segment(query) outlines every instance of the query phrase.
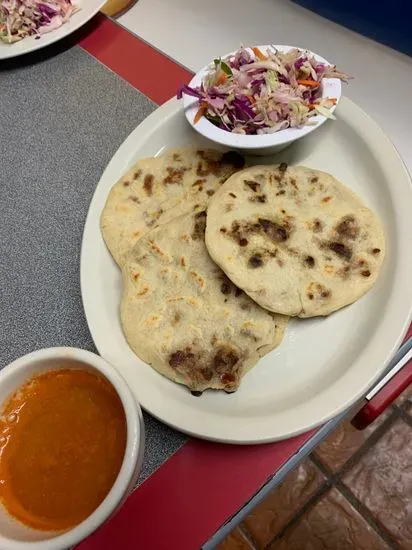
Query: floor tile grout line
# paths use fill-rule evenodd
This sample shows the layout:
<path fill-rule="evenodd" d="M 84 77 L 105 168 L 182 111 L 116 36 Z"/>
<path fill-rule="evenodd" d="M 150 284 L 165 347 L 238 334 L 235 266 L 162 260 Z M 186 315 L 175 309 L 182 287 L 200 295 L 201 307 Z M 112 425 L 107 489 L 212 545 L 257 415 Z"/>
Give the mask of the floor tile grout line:
<path fill-rule="evenodd" d="M 408 426 L 412 428 L 412 418 L 406 409 L 398 409 L 399 411 L 399 418 L 401 418 Z"/>
<path fill-rule="evenodd" d="M 331 488 L 331 483 L 326 478 L 323 483 L 298 511 L 295 515 L 272 539 L 264 548 L 264 550 L 270 550 L 275 542 L 283 537 L 285 533 L 300 521 L 300 520 L 307 511 L 314 507 L 317 503 L 327 491 Z"/>
<path fill-rule="evenodd" d="M 397 411 L 392 411 L 384 422 L 379 426 L 376 429 L 346 461 L 337 472 L 332 472 L 322 461 L 319 457 L 312 452 L 311 459 L 322 472 L 329 476 L 331 483 L 336 483 L 355 465 L 384 434 L 392 425 L 398 416 Z"/>
<path fill-rule="evenodd" d="M 334 474 L 330 468 L 325 464 L 323 462 L 315 453 L 316 449 L 311 454 L 309 457 L 310 461 L 316 466 L 327 479 L 330 483 L 333 483 Z"/>
<path fill-rule="evenodd" d="M 391 549 L 392 550 L 401 550 L 401 547 L 385 527 L 378 519 L 374 517 L 372 513 L 354 494 L 342 481 L 338 481 L 335 486 L 336 488 L 361 516 L 368 524 Z"/>

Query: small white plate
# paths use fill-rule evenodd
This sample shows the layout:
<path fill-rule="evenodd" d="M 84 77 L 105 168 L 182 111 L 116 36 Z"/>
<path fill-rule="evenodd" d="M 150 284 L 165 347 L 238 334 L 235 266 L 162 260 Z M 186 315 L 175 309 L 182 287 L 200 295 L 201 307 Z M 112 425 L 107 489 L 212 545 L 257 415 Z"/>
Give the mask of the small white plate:
<path fill-rule="evenodd" d="M 412 191 L 408 174 L 394 147 L 384 133 L 363 111 L 344 97 L 337 111 L 337 121 L 326 124 L 315 133 L 298 142 L 275 158 L 265 157 L 265 162 L 285 162 L 305 165 L 330 172 L 360 195 L 383 221 L 387 240 L 387 253 L 382 272 L 374 288 L 356 303 L 326 318 L 291 321 L 281 346 L 263 358 L 243 380 L 239 391 L 230 395 L 223 392 L 207 391 L 200 397 L 193 397 L 187 389 L 164 378 L 136 357 L 125 342 L 119 319 L 119 307 L 121 292 L 121 275 L 104 244 L 99 227 L 99 218 L 111 186 L 140 158 L 156 155 L 166 148 L 204 143 L 185 121 L 180 102 L 171 100 L 158 109 L 131 133 L 111 160 L 96 189 L 86 221 L 81 252 L 81 286 L 84 308 L 91 333 L 97 348 L 103 357 L 114 365 L 125 378 L 142 406 L 157 418 L 177 429 L 202 438 L 234 443 L 262 443 L 286 438 L 305 431 L 328 420 L 361 398 L 382 372 L 399 344 L 410 319 L 412 299 L 412 256 L 410 252 L 412 233 Z"/>
<path fill-rule="evenodd" d="M 319 114 L 310 118 L 310 123 L 300 128 L 288 128 L 271 134 L 251 135 L 244 135 L 232 133 L 219 128 L 203 117 L 195 124 L 194 119 L 199 108 L 199 103 L 197 98 L 183 93 L 183 102 L 187 120 L 198 133 L 214 142 L 230 148 L 246 151 L 250 154 L 274 154 L 285 148 L 289 144 L 307 135 L 320 127 L 328 118 Z M 334 78 L 323 79 L 321 86 L 321 98 L 335 98 L 338 104 L 340 100 L 342 91 L 341 80 Z M 294 46 L 282 45 L 263 45 L 258 48 L 265 54 L 269 48 L 275 48 L 281 52 L 287 52 L 292 49 L 296 48 L 311 55 L 319 62 L 328 66 L 332 64 L 319 55 L 306 49 Z M 194 88 L 200 86 L 205 76 L 213 67 L 215 63 L 212 62 L 196 73 L 188 85 Z M 222 56 L 222 60 L 236 54 L 232 52 Z M 330 110 L 332 114 L 337 106 L 333 106 Z"/>
<path fill-rule="evenodd" d="M 53 31 L 42 35 L 37 39 L 33 36 L 28 37 L 18 42 L 11 44 L 6 44 L 0 40 L 0 60 L 11 58 L 40 49 L 57 41 L 67 36 L 88 22 L 99 10 L 105 4 L 106 0 L 73 0 L 73 3 L 81 9 L 74 14 L 65 24 Z"/>

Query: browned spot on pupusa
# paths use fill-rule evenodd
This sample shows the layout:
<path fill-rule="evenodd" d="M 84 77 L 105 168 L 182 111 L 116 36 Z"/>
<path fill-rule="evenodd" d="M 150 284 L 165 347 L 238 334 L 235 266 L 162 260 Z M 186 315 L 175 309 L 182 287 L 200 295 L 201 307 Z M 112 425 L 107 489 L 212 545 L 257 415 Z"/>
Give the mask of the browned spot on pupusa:
<path fill-rule="evenodd" d="M 166 257 L 168 255 L 153 241 L 149 241 L 148 246 L 157 254 L 162 257 Z"/>
<path fill-rule="evenodd" d="M 172 368 L 177 369 L 181 369 L 183 366 L 185 369 L 193 367 L 195 364 L 196 355 L 192 352 L 190 347 L 187 347 L 183 350 L 178 350 L 173 353 L 169 355 L 169 364 Z"/>
<path fill-rule="evenodd" d="M 130 182 L 126 180 L 126 181 L 123 182 L 123 186 L 128 187 L 130 184 Z"/>
<path fill-rule="evenodd" d="M 215 192 L 215 191 L 210 189 L 206 191 L 206 194 L 209 196 L 213 196 Z"/>
<path fill-rule="evenodd" d="M 246 329 L 244 328 L 240 330 L 240 334 L 245 337 L 249 338 L 255 342 L 257 342 L 260 340 L 250 329 Z"/>
<path fill-rule="evenodd" d="M 283 226 L 272 221 L 264 218 L 259 218 L 259 223 L 263 230 L 266 235 L 274 242 L 278 243 L 286 241 L 289 237 L 290 228 L 286 225 Z"/>
<path fill-rule="evenodd" d="M 151 289 L 147 286 L 144 286 L 142 290 L 138 293 L 137 294 L 138 297 L 142 297 L 146 295 L 150 290 Z"/>
<path fill-rule="evenodd" d="M 335 231 L 343 238 L 346 238 L 354 240 L 359 236 L 360 229 L 357 221 L 353 215 L 347 215 L 340 220 L 339 224 L 335 227 Z"/>
<path fill-rule="evenodd" d="M 315 259 L 313 258 L 314 257 L 309 255 L 305 257 L 304 262 L 306 266 L 311 268 L 314 267 L 315 263 Z"/>
<path fill-rule="evenodd" d="M 313 220 L 312 229 L 314 233 L 318 233 L 322 231 L 323 230 L 323 226 L 322 222 L 319 219 L 315 219 Z"/>
<path fill-rule="evenodd" d="M 147 174 L 144 179 L 143 187 L 147 195 L 150 196 L 152 195 L 152 191 L 153 185 L 154 176 L 151 174 Z"/>
<path fill-rule="evenodd" d="M 178 185 L 182 184 L 183 180 L 184 174 L 188 169 L 189 168 L 183 167 L 179 168 L 167 167 L 166 170 L 168 174 L 163 180 L 164 185 L 174 185 L 174 184 Z"/>
<path fill-rule="evenodd" d="M 258 253 L 251 256 L 248 261 L 248 266 L 252 268 L 258 268 L 262 266 L 264 262 L 263 261 L 262 255 Z"/>
<path fill-rule="evenodd" d="M 311 178 L 310 180 L 311 184 L 312 182 L 313 184 L 318 182 L 318 178 L 319 177 L 315 176 Z"/>
<path fill-rule="evenodd" d="M 226 295 L 230 294 L 231 290 L 231 284 L 228 280 L 224 280 L 221 284 L 221 285 L 220 289 L 222 294 Z"/>
<path fill-rule="evenodd" d="M 246 236 L 254 233 L 258 233 L 262 230 L 258 223 L 253 223 L 246 221 L 239 221 L 241 222 L 234 221 L 231 226 L 231 230 L 226 234 L 230 237 L 235 241 L 242 246 L 248 245 Z"/>
<path fill-rule="evenodd" d="M 285 247 L 286 252 L 290 255 L 295 256 L 295 257 L 299 255 L 299 253 L 297 249 L 290 247 Z"/>
<path fill-rule="evenodd" d="M 286 172 L 286 171 L 288 167 L 287 163 L 281 163 L 278 168 L 279 172 L 283 173 Z"/>
<path fill-rule="evenodd" d="M 180 258 L 180 263 L 181 267 L 186 267 L 186 265 L 185 258 L 183 257 Z"/>
<path fill-rule="evenodd" d="M 297 191 L 298 187 L 296 180 L 297 179 L 291 178 L 290 181 L 291 186 L 295 188 Z"/>
<path fill-rule="evenodd" d="M 204 211 L 200 211 L 202 212 L 197 213 L 194 218 L 194 226 L 192 234 L 192 239 L 196 241 L 200 240 L 204 238 L 204 236 L 206 225 L 206 212 Z"/>
<path fill-rule="evenodd" d="M 276 191 L 276 196 L 284 195 L 286 191 L 283 189 L 279 190 L 277 193 Z"/>
<path fill-rule="evenodd" d="M 201 371 L 201 375 L 202 373 L 203 377 L 206 381 L 210 381 L 212 379 L 213 375 L 213 371 L 209 368 L 202 368 Z"/>
<path fill-rule="evenodd" d="M 230 192 L 229 191 L 229 196 L 231 196 L 233 198 L 237 198 L 237 197 L 234 193 Z"/>
<path fill-rule="evenodd" d="M 259 183 L 252 180 L 244 180 L 244 184 L 248 187 L 254 192 L 256 192 L 260 189 L 260 185 Z"/>
<path fill-rule="evenodd" d="M 377 256 L 381 251 L 381 249 L 377 248 L 373 248 L 371 252 L 373 255 Z"/>
<path fill-rule="evenodd" d="M 180 313 L 179 312 L 175 312 L 175 313 L 172 320 L 172 326 L 176 326 L 180 321 L 182 317 Z"/>
<path fill-rule="evenodd" d="M 326 299 L 330 297 L 332 292 L 323 285 L 319 283 L 317 283 L 313 282 L 308 285 L 307 290 L 307 296 L 309 300 L 312 300 L 316 298 L 319 299 Z"/>
<path fill-rule="evenodd" d="M 350 260 L 352 256 L 352 250 L 344 244 L 340 242 L 332 242 L 328 243 L 328 248 L 340 257 L 346 260 Z"/>
<path fill-rule="evenodd" d="M 244 157 L 234 151 L 230 151 L 222 154 L 220 158 L 213 153 L 200 150 L 196 151 L 201 160 L 197 166 L 196 173 L 200 176 L 207 176 L 212 174 L 218 176 L 225 173 L 232 173 L 236 170 L 243 168 L 245 162 Z"/>
<path fill-rule="evenodd" d="M 249 197 L 249 201 L 255 203 L 266 203 L 267 197 L 265 194 L 260 194 L 262 195 L 255 195 L 251 197 Z"/>
<path fill-rule="evenodd" d="M 323 203 L 327 203 L 331 201 L 332 199 L 332 197 L 331 196 L 327 196 L 321 199 L 322 204 Z"/>
<path fill-rule="evenodd" d="M 226 233 L 227 231 L 228 230 L 224 227 L 221 227 L 220 230 L 221 233 Z"/>
<path fill-rule="evenodd" d="M 250 311 L 251 309 L 251 304 L 249 303 L 246 302 L 242 303 L 240 307 L 241 307 L 242 310 L 246 311 Z"/>
<path fill-rule="evenodd" d="M 134 179 L 136 180 L 140 178 L 142 174 L 142 170 L 140 169 L 138 169 L 134 174 Z"/>
<path fill-rule="evenodd" d="M 206 284 L 204 279 L 201 275 L 194 271 L 190 271 L 190 275 L 196 282 L 200 287 L 202 289 L 204 289 L 205 285 Z"/>
<path fill-rule="evenodd" d="M 132 202 L 136 202 L 134 203 L 140 204 L 140 200 L 135 196 L 130 196 L 129 198 Z"/>
<path fill-rule="evenodd" d="M 177 153 L 174 153 L 172 157 L 174 161 L 181 161 L 181 155 Z"/>
<path fill-rule="evenodd" d="M 133 278 L 135 282 L 136 281 L 139 279 L 140 275 L 140 274 L 141 273 L 137 272 L 133 274 Z"/>
<path fill-rule="evenodd" d="M 192 185 L 192 187 L 198 186 L 202 186 L 206 181 L 205 179 L 199 179 L 195 181 Z"/>
<path fill-rule="evenodd" d="M 345 265 L 337 271 L 337 274 L 344 279 L 346 279 L 349 275 L 351 268 L 351 266 L 349 265 Z"/>
<path fill-rule="evenodd" d="M 228 374 L 232 374 L 231 372 L 236 364 L 240 358 L 239 353 L 235 349 L 230 346 L 221 346 L 217 351 L 213 359 L 213 365 L 216 372 L 222 376 Z M 221 380 L 234 382 L 235 378 L 231 379 Z"/>
<path fill-rule="evenodd" d="M 219 162 L 207 157 L 204 151 L 197 151 L 198 155 L 200 156 L 202 160 L 198 162 L 196 170 L 196 174 L 201 177 L 208 176 L 212 174 L 215 175 L 219 172 L 220 168 Z"/>
<path fill-rule="evenodd" d="M 226 212 L 230 212 L 234 209 L 234 205 L 232 204 L 226 204 L 225 206 L 225 210 Z"/>
<path fill-rule="evenodd" d="M 371 273 L 370 270 L 362 270 L 361 273 L 362 276 L 366 278 L 370 277 Z"/>
<path fill-rule="evenodd" d="M 222 294 L 227 295 L 231 294 L 232 290 L 234 290 L 234 293 L 235 297 L 239 297 L 242 292 L 237 286 L 232 283 L 229 279 L 223 272 L 219 272 L 218 275 L 218 279 L 222 281 L 221 284 L 220 289 Z"/>

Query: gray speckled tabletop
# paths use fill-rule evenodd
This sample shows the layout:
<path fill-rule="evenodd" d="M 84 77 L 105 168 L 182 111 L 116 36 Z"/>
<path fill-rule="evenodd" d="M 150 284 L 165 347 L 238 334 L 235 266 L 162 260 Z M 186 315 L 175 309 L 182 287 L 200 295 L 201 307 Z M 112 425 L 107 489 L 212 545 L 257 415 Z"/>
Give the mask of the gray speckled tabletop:
<path fill-rule="evenodd" d="M 35 349 L 63 345 L 83 348 L 96 352 L 84 316 L 80 292 L 79 271 L 80 246 L 85 218 L 94 190 L 105 167 L 123 140 L 156 106 L 135 89 L 101 65 L 80 48 L 66 43 L 34 65 L 26 60 L 0 67 L 0 367 Z M 145 414 L 146 434 L 146 454 L 140 482 L 145 479 L 182 445 L 186 438 Z"/>

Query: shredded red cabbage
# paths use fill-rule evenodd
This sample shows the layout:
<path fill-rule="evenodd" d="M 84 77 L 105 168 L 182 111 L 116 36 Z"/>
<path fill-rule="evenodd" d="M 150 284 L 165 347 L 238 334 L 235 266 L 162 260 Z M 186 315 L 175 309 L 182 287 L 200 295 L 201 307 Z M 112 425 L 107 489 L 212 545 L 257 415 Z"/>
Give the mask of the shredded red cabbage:
<path fill-rule="evenodd" d="M 184 93 L 197 98 L 206 118 L 213 124 L 227 131 L 242 134 L 260 134 L 271 133 L 287 128 L 301 127 L 310 122 L 311 117 L 318 114 L 334 119 L 330 110 L 336 103 L 336 98 L 321 98 L 321 86 L 324 78 L 337 78 L 346 82 L 349 78 L 347 74 L 338 71 L 336 67 L 317 62 L 312 53 L 294 48 L 284 53 L 271 46 L 264 53 L 256 48 L 249 49 L 242 47 L 234 54 L 224 59 L 214 60 L 214 66 L 202 81 L 201 86 L 195 88 L 185 85 L 180 88 L 177 94 L 179 100 Z"/>
<path fill-rule="evenodd" d="M 20 40 L 28 36 L 36 35 L 37 39 L 43 34 L 51 31 L 63 25 L 78 9 L 72 4 L 71 0 L 45 0 L 41 1 L 35 0 L 0 0 L 0 40 L 6 43 L 11 44 Z"/>

